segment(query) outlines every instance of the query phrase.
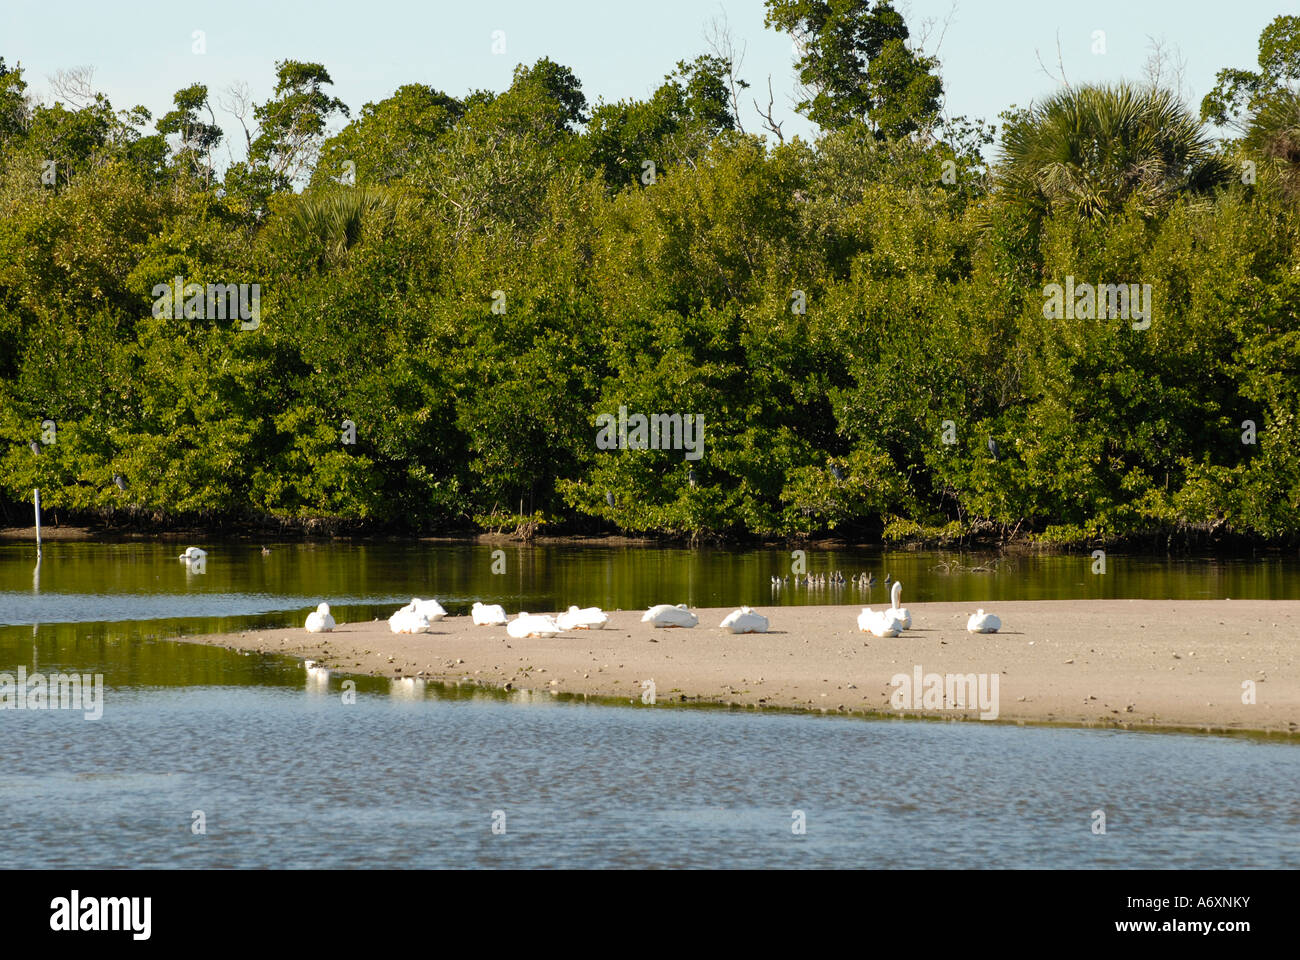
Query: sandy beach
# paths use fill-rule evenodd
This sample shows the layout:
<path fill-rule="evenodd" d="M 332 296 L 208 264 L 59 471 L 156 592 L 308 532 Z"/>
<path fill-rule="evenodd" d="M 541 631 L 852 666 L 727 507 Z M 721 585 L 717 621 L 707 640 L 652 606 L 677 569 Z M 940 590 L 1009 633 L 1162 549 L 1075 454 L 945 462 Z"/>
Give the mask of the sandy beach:
<path fill-rule="evenodd" d="M 330 634 L 310 634 L 299 628 L 192 637 L 183 640 L 310 658 L 340 674 L 422 678 L 431 681 L 641 701 L 652 680 L 656 703 L 702 702 L 847 713 L 985 719 L 996 712 L 996 721 L 1155 729 L 1264 732 L 1300 736 L 1300 601 L 1014 601 L 995 605 L 1004 625 L 998 634 L 972 635 L 964 630 L 972 605 L 961 603 L 910 604 L 914 628 L 896 638 L 879 639 L 856 628 L 857 605 L 756 608 L 771 619 L 770 633 L 731 635 L 716 626 L 731 609 L 697 608 L 700 624 L 692 629 L 659 629 L 640 622 L 643 610 L 611 612 L 607 628 L 522 640 L 509 638 L 504 627 L 474 627 L 469 617 L 448 617 L 422 635 L 394 635 L 385 621 L 341 624 Z M 924 699 L 921 691 L 948 675 L 970 676 L 998 701 L 991 710 L 972 696 L 959 708 L 950 698 Z"/>

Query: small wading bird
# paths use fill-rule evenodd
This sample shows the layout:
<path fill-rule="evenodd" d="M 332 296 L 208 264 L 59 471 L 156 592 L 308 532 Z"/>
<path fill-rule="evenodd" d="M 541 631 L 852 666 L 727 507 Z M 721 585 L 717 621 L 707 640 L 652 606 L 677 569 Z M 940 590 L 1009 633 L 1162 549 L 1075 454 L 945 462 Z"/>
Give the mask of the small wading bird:
<path fill-rule="evenodd" d="M 332 631 L 336 625 L 335 620 L 331 615 L 328 603 L 321 602 L 315 611 L 309 614 L 306 619 L 305 628 L 308 632 L 316 633 Z"/>
<path fill-rule="evenodd" d="M 998 460 L 999 454 L 999 450 L 997 442 L 990 436 L 987 441 L 987 447 L 992 457 L 995 461 Z"/>

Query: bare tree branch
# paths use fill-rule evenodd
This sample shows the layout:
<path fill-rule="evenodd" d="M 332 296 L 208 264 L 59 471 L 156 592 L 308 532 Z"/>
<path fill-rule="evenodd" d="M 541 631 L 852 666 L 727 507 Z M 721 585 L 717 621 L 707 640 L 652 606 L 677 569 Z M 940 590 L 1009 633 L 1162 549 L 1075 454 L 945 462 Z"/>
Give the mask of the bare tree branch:
<path fill-rule="evenodd" d="M 771 74 L 768 75 L 769 103 L 767 109 L 763 110 L 755 99 L 754 102 L 755 109 L 764 120 L 763 127 L 773 133 L 781 144 L 785 143 L 782 127 L 783 123 L 776 122 L 773 115 L 774 97 L 772 87 Z"/>
<path fill-rule="evenodd" d="M 244 133 L 246 148 L 246 159 L 251 153 L 253 135 L 249 125 L 248 119 L 252 111 L 253 104 L 250 90 L 246 82 L 238 81 L 230 85 L 218 101 L 219 106 L 238 120 Z M 226 138 L 227 152 L 232 164 L 234 160 L 230 150 L 231 138 Z"/>
<path fill-rule="evenodd" d="M 57 70 L 52 76 L 47 76 L 51 91 L 56 100 L 66 101 L 77 109 L 82 109 L 95 101 L 93 86 L 94 67 L 86 65 Z"/>
<path fill-rule="evenodd" d="M 1060 42 L 1060 32 L 1058 28 L 1056 35 L 1056 42 L 1058 66 L 1058 73 L 1054 74 L 1049 71 L 1044 63 L 1038 50 L 1035 47 L 1035 54 L 1041 69 L 1048 78 L 1054 80 L 1059 80 L 1067 90 L 1071 88 L 1064 68 Z"/>
<path fill-rule="evenodd" d="M 737 54 L 734 35 L 727 19 L 725 9 L 722 9 L 721 16 L 712 18 L 706 26 L 704 34 L 705 41 L 712 53 L 728 63 L 728 73 L 727 80 L 732 111 L 737 129 L 741 134 L 745 133 L 742 120 L 739 99 L 739 93 L 750 85 L 739 76 L 747 50 L 747 43 L 743 44 Z"/>
<path fill-rule="evenodd" d="M 1186 78 L 1187 61 L 1178 45 L 1169 42 L 1163 36 L 1158 39 L 1148 34 L 1148 56 L 1143 66 L 1143 75 L 1147 85 L 1153 89 L 1157 89 L 1163 85 L 1171 88 L 1180 102 L 1187 103 Z"/>

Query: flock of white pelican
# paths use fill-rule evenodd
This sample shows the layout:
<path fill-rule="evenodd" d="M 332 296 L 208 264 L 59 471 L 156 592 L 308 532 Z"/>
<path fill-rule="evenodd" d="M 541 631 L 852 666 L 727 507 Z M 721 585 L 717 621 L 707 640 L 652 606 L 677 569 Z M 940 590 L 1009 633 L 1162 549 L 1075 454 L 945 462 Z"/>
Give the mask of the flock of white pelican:
<path fill-rule="evenodd" d="M 598 607 L 580 608 L 574 605 L 555 617 L 522 611 L 511 621 L 502 605 L 475 602 L 470 613 L 475 626 L 504 626 L 512 638 L 547 638 L 575 630 L 603 629 L 608 622 L 609 616 Z M 902 584 L 896 580 L 892 582 L 890 605 L 878 611 L 864 606 L 857 618 L 858 630 L 883 638 L 896 637 L 912 628 L 913 619 L 910 610 L 901 606 Z M 393 613 L 387 621 L 394 634 L 418 634 L 430 632 L 431 625 L 446 618 L 447 612 L 436 599 L 415 598 Z M 657 628 L 694 628 L 700 620 L 685 604 L 659 604 L 649 608 L 640 621 Z M 723 619 L 718 628 L 734 634 L 768 633 L 770 620 L 748 606 L 741 606 Z M 305 630 L 311 633 L 331 632 L 336 625 L 328 603 L 323 602 L 306 617 Z M 973 634 L 997 633 L 1002 625 L 1000 618 L 980 608 L 967 619 L 967 631 Z M 189 547 L 178 558 L 187 564 L 205 561 L 207 553 L 199 547 Z M 855 586 L 869 587 L 875 583 L 874 574 L 851 578 Z M 308 672 L 324 670 L 307 661 Z M 843 583 L 842 575 L 834 574 L 832 582 Z M 774 577 L 773 586 L 784 582 Z"/>
<path fill-rule="evenodd" d="M 504 626 L 512 638 L 547 638 L 578 630 L 603 629 L 609 621 L 608 615 L 598 607 L 581 608 L 574 606 L 556 616 L 520 612 L 512 621 L 501 605 L 475 602 L 470 613 L 475 626 Z M 912 629 L 913 619 L 911 612 L 901 605 L 902 583 L 894 580 L 891 590 L 891 605 L 878 611 L 864 606 L 857 618 L 859 630 L 881 638 L 895 637 Z M 393 633 L 417 634 L 430 632 L 431 625 L 443 619 L 447 613 L 437 600 L 413 598 L 410 603 L 394 612 L 388 621 Z M 640 621 L 658 628 L 694 628 L 700 619 L 684 604 L 659 604 L 649 608 Z M 770 620 L 747 605 L 728 613 L 718 627 L 734 634 L 769 632 Z M 996 633 L 1001 627 L 1001 619 L 981 608 L 967 620 L 967 630 L 971 633 Z M 314 633 L 331 631 L 335 625 L 328 603 L 322 603 L 306 619 L 305 630 Z"/>

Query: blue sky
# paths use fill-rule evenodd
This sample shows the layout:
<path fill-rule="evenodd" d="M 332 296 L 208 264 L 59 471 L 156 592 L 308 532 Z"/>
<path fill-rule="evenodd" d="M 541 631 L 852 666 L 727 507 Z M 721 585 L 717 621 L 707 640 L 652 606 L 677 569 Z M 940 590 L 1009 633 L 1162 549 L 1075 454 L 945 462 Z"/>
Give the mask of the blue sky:
<path fill-rule="evenodd" d="M 214 99 L 234 82 L 247 82 L 256 102 L 268 98 L 276 59 L 290 58 L 323 62 L 335 81 L 334 92 L 356 112 L 367 101 L 382 99 L 403 83 L 422 82 L 458 96 L 474 88 L 504 89 L 516 64 L 547 56 L 574 69 L 590 101 L 645 96 L 676 63 L 705 51 L 704 30 L 710 20 L 725 15 L 738 43 L 747 46 L 742 72 L 757 92 L 772 77 L 777 113 L 788 133 L 810 134 L 812 127 L 792 110 L 794 85 L 790 39 L 763 27 L 763 0 L 658 0 L 636 3 L 607 0 L 482 0 L 472 3 L 371 0 L 133 0 L 126 4 L 93 0 L 6 0 L 0 7 L 0 53 L 10 65 L 19 60 L 36 95 L 48 94 L 48 76 L 61 68 L 92 65 L 96 84 L 119 109 L 142 103 L 157 116 L 169 109 L 174 91 L 195 82 L 207 83 Z M 1255 67 L 1258 33 L 1277 14 L 1297 12 L 1283 0 L 1236 0 L 1227 6 L 1199 0 L 1097 0 L 1088 4 L 1047 0 L 900 0 L 915 39 L 929 20 L 934 25 L 925 47 L 942 59 L 947 113 L 995 119 L 1001 109 L 1048 95 L 1058 87 L 1038 63 L 1057 69 L 1057 39 L 1070 83 L 1139 79 L 1153 38 L 1162 39 L 1186 61 L 1185 91 L 1194 104 L 1211 88 L 1215 73 L 1224 66 Z M 506 53 L 492 53 L 492 33 L 504 30 Z M 206 54 L 192 52 L 195 30 L 205 31 Z M 238 129 L 233 120 L 218 112 L 217 119 L 230 137 Z M 1092 52 L 1097 30 L 1105 32 L 1105 54 Z M 752 105 L 741 116 L 749 129 L 758 128 Z M 941 45 L 938 35 L 950 17 Z"/>

